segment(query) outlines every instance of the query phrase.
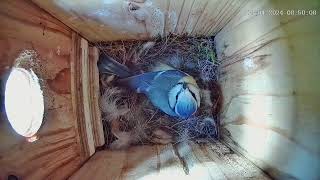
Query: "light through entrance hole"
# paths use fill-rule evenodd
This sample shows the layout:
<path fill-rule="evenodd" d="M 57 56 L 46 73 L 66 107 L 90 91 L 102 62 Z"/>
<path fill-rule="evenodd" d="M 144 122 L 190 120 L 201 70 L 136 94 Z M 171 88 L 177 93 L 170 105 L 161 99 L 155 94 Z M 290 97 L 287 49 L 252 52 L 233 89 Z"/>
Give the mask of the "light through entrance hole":
<path fill-rule="evenodd" d="M 36 140 L 35 135 L 39 129 L 42 123 L 44 111 L 44 105 L 43 94 L 40 86 L 38 77 L 36 75 L 32 70 L 29 71 L 23 68 L 19 68 L 13 67 L 6 83 L 5 92 L 5 106 L 7 117 L 11 125 L 15 131 L 19 134 L 28 138 L 33 141 Z"/>

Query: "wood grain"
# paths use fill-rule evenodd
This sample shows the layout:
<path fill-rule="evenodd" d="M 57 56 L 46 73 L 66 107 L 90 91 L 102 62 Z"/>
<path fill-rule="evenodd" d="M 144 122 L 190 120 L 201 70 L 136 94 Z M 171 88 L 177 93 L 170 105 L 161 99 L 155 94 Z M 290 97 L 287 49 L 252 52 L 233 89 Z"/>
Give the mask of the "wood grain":
<path fill-rule="evenodd" d="M 79 102 L 83 105 L 84 123 L 86 134 L 86 138 L 88 147 L 89 155 L 90 157 L 95 151 L 93 130 L 92 115 L 91 102 L 89 94 L 90 88 L 90 83 L 89 79 L 90 77 L 89 70 L 90 72 L 89 65 L 89 49 L 87 40 L 81 38 L 80 43 L 81 54 L 80 55 L 80 61 L 81 75 L 80 73 L 81 78 L 82 96 L 82 101 L 84 102 Z M 78 116 L 81 114 L 77 114 Z"/>
<path fill-rule="evenodd" d="M 215 37 L 218 58 L 222 61 L 220 68 L 221 72 L 220 80 L 225 102 L 222 115 L 222 123 L 225 129 L 225 141 L 229 146 L 249 159 L 273 177 L 279 179 L 319 179 L 320 159 L 319 153 L 320 148 L 318 138 L 320 124 L 316 119 L 320 118 L 318 102 L 311 100 L 319 97 L 320 89 L 317 83 L 304 83 L 310 81 L 315 82 L 314 75 L 317 71 L 311 65 L 317 62 L 318 57 L 312 55 L 320 41 L 312 41 L 320 38 L 319 29 L 320 25 L 315 17 L 306 17 L 255 15 L 249 12 L 255 10 L 266 11 L 273 8 L 278 9 L 293 9 L 302 6 L 308 9 L 317 6 L 311 2 L 305 3 L 294 2 L 286 4 L 280 1 L 249 1 L 242 4 L 237 14 L 222 29 Z M 216 24 L 215 28 L 221 26 Z"/>
<path fill-rule="evenodd" d="M 99 0 L 90 1 L 92 2 L 79 0 L 71 1 L 53 1 L 31 0 L 35 3 L 42 8 L 49 12 L 55 17 L 59 19 L 88 40 L 92 42 L 102 41 L 106 41 L 124 39 L 125 36 L 128 39 L 147 38 L 148 32 L 146 32 L 146 28 L 144 23 L 140 22 L 131 15 L 128 15 L 128 2 L 123 0 L 117 1 L 113 1 L 109 3 L 105 3 Z"/>
<path fill-rule="evenodd" d="M 47 1 L 35 0 L 31 0 L 41 7 L 69 26 L 74 30 L 92 42 L 132 39 L 144 39 L 154 37 L 158 35 L 164 36 L 170 33 L 198 35 L 205 35 L 207 36 L 214 35 L 230 22 L 233 17 L 237 15 L 240 10 L 249 0 L 234 1 L 230 0 L 219 1 L 215 0 L 148 0 L 144 1 L 136 0 L 127 1 L 123 0 L 115 1 L 104 3 L 100 0 L 94 0 L 90 2 L 91 3 L 78 0 L 74 1 L 57 1 L 51 0 Z M 130 2 L 136 3 L 139 8 L 133 11 L 128 10 Z M 164 25 L 160 22 L 164 21 Z"/>
<path fill-rule="evenodd" d="M 12 66 L 16 58 L 20 57 L 23 52 L 30 51 L 38 53 L 36 58 L 40 63 L 39 68 L 36 72 L 42 83 L 42 89 L 45 97 L 45 109 L 44 122 L 37 135 L 39 139 L 37 141 L 30 143 L 24 138 L 15 133 L 5 116 L 5 112 L 1 112 L 0 123 L 0 179 L 7 179 L 7 175 L 14 175 L 23 179 L 65 179 L 78 169 L 82 163 L 78 138 L 78 132 L 75 119 L 73 115 L 73 107 L 71 101 L 71 85 L 70 61 L 72 45 L 71 36 L 72 30 L 41 9 L 30 2 L 21 0 L 9 1 L 0 1 L 1 10 L 0 8 L 0 46 L 2 50 L 0 52 L 0 71 L 1 77 Z M 26 107 L 31 111 L 33 107 Z"/>
<path fill-rule="evenodd" d="M 176 30 L 175 28 L 175 32 L 179 34 L 183 34 L 189 18 L 191 11 L 191 10 L 193 7 L 195 0 L 184 0 L 182 5 L 181 8 L 181 12 L 180 12 L 178 20 Z"/>
<path fill-rule="evenodd" d="M 90 178 L 97 179 L 163 179 L 169 178 L 202 179 L 246 179 L 250 178 L 257 179 L 269 179 L 268 177 L 246 159 L 234 153 L 226 146 L 218 142 L 215 144 L 206 144 L 200 145 L 190 142 L 186 142 L 186 143 L 174 145 L 170 144 L 169 145 L 139 146 L 132 147 L 124 151 L 102 151 L 98 152 L 78 171 L 69 179 L 86 179 Z"/>
<path fill-rule="evenodd" d="M 94 137 L 95 147 L 98 147 L 104 145 L 105 143 L 103 128 L 101 117 L 101 112 L 99 106 L 99 101 L 100 95 L 99 97 L 100 92 L 99 85 L 99 72 L 97 67 L 97 63 L 99 59 L 99 52 L 98 48 L 94 47 L 89 47 L 89 68 L 90 87 L 90 100 L 91 110 L 93 131 Z"/>
<path fill-rule="evenodd" d="M 84 39 L 80 37 L 77 33 L 73 33 L 72 35 L 73 49 L 73 53 L 71 61 L 71 72 L 72 76 L 71 81 L 72 103 L 74 108 L 74 117 L 76 118 L 77 122 L 76 126 L 79 131 L 79 139 L 81 151 L 81 156 L 85 162 L 94 152 L 95 150 L 94 138 L 93 135 L 91 110 L 89 102 L 89 93 L 90 85 L 88 84 L 89 72 L 88 74 L 89 68 L 89 51 L 88 42 Z"/>
<path fill-rule="evenodd" d="M 200 17 L 202 14 L 204 10 L 208 4 L 209 0 L 195 0 L 191 9 L 190 10 L 189 16 L 185 26 L 184 31 L 188 34 L 192 34 L 193 31 L 199 22 Z"/>
<path fill-rule="evenodd" d="M 99 76 L 97 66 L 97 62 L 99 57 L 99 53 L 97 49 L 93 47 L 89 47 L 88 42 L 77 34 L 78 33 L 73 33 L 72 38 L 73 45 L 73 49 L 74 49 L 71 61 L 71 75 L 72 73 L 71 83 L 72 101 L 74 108 L 74 115 L 77 120 L 77 126 L 79 130 L 79 139 L 81 146 L 81 157 L 85 160 L 91 156 L 95 151 L 95 147 L 98 147 L 104 145 L 104 136 L 102 124 L 100 111 L 98 103 L 99 93 Z"/>

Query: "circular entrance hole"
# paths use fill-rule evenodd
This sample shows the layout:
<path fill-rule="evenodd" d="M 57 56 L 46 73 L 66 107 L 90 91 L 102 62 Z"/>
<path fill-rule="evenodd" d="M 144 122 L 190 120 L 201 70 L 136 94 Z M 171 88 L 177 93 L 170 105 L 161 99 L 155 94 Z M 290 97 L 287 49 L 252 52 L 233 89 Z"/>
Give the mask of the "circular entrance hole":
<path fill-rule="evenodd" d="M 14 67 L 11 71 L 6 83 L 5 92 L 5 106 L 7 117 L 11 125 L 16 132 L 21 135 L 27 137 L 31 137 L 35 135 L 39 129 L 42 123 L 44 111 L 44 105 L 43 94 L 40 86 L 38 77 L 36 75 L 32 70 L 28 71 L 28 70 L 22 68 L 18 68 Z"/>

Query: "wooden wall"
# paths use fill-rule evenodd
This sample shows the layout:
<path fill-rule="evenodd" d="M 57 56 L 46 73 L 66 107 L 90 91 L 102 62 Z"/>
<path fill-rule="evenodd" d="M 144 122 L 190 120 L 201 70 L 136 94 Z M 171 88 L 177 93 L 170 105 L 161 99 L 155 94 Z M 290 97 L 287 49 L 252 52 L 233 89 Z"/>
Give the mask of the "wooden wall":
<path fill-rule="evenodd" d="M 320 129 L 319 98 L 320 94 L 318 77 L 320 73 L 318 68 L 319 64 L 320 27 L 319 14 L 310 16 L 268 14 L 270 9 L 281 10 L 319 10 L 319 1 L 271 1 L 264 0 L 262 1 L 251 1 L 216 35 L 217 55 L 224 61 L 221 65 L 221 82 L 225 102 L 222 117 L 222 122 L 228 133 L 224 134 L 225 140 L 230 146 L 247 157 L 271 175 L 281 179 L 320 179 L 320 171 Z M 250 11 L 265 11 L 266 15 L 251 15 Z"/>
<path fill-rule="evenodd" d="M 225 26 L 231 19 L 248 1 L 244 0 L 232 1 L 234 0 L 127 0 L 112 0 L 108 1 L 96 0 L 87 1 L 77 0 L 72 1 L 58 0 L 50 0 L 46 1 L 38 0 L 31 0 L 46 10 L 89 40 L 93 42 L 100 41 L 105 41 L 129 39 L 138 39 L 154 37 L 155 36 L 168 34 L 169 32 L 182 34 L 187 33 L 193 35 L 204 35 L 215 34 Z"/>
<path fill-rule="evenodd" d="M 195 179 L 200 180 L 209 180 L 244 179 L 253 179 L 266 180 L 270 179 L 258 168 L 251 163 L 247 159 L 236 154 L 226 146 L 218 142 L 214 144 L 202 144 L 200 145 L 193 142 L 185 142 L 187 143 L 147 146 L 139 146 L 131 147 L 127 150 L 113 151 L 107 150 L 98 152 L 69 179 L 74 180 L 99 179 L 124 179 L 128 180 L 143 179 L 182 179 L 191 180 Z"/>
<path fill-rule="evenodd" d="M 1 77 L 3 77 L 13 64 L 16 59 L 28 51 L 38 54 L 32 58 L 37 59 L 38 74 L 44 94 L 45 104 L 45 109 L 44 122 L 37 135 L 39 139 L 31 143 L 14 131 L 6 118 L 4 109 L 2 109 L 0 119 L 0 179 L 7 179 L 7 175 L 14 175 L 23 179 L 65 179 L 78 169 L 87 158 L 94 153 L 95 147 L 101 145 L 102 141 L 98 141 L 99 137 L 91 138 L 93 139 L 90 153 L 84 152 L 89 143 L 82 137 L 85 132 L 89 132 L 87 124 L 93 123 L 89 121 L 84 125 L 78 122 L 80 113 L 76 112 L 77 107 L 83 108 L 83 101 L 77 100 L 76 92 L 83 92 L 76 83 L 78 80 L 81 84 L 83 78 L 93 78 L 85 73 L 80 80 L 75 74 L 76 68 L 75 64 L 84 63 L 91 65 L 96 63 L 97 56 L 92 54 L 88 46 L 77 46 L 77 40 L 88 43 L 68 27 L 41 9 L 30 1 L 18 0 L 5 0 L 0 2 L 0 70 Z M 86 51 L 88 56 L 78 55 L 79 51 Z M 91 91 L 95 91 L 94 86 L 90 86 Z M 92 108 L 87 113 L 91 117 Z M 89 73 L 96 74 L 88 68 Z M 25 107 L 30 109 L 31 112 L 33 107 Z M 95 124 L 92 129 L 97 129 Z M 92 136 L 97 136 L 91 131 Z M 24 93 L 22 88 L 20 93 Z M 76 101 L 76 105 L 72 103 Z M 94 117 L 88 120 L 95 119 Z"/>

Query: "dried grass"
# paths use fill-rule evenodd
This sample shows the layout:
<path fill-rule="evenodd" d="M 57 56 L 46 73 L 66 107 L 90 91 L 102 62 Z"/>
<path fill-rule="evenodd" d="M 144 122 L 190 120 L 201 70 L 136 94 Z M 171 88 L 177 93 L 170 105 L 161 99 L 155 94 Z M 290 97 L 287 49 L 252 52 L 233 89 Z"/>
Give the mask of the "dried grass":
<path fill-rule="evenodd" d="M 102 96 L 101 96 L 99 105 L 102 112 L 105 113 L 108 118 L 109 121 L 114 120 L 112 119 L 117 119 L 129 112 L 130 110 L 127 103 L 124 102 L 123 99 L 124 90 L 120 89 L 117 87 L 113 87 L 109 88 L 106 88 Z"/>
<path fill-rule="evenodd" d="M 160 61 L 187 72 L 200 78 L 197 79 L 207 82 L 218 79 L 217 67 L 220 63 L 216 57 L 214 43 L 212 37 L 190 37 L 175 35 L 172 34 L 164 38 L 158 38 L 153 41 L 118 41 L 106 43 L 97 43 L 95 44 L 102 52 L 112 57 L 121 63 L 130 66 L 136 66 L 140 69 L 146 70 L 156 62 Z"/>
<path fill-rule="evenodd" d="M 158 62 L 164 63 L 186 72 L 195 77 L 202 91 L 201 106 L 196 115 L 186 120 L 182 120 L 170 117 L 154 107 L 146 97 L 113 85 L 113 77 L 105 75 L 100 75 L 100 84 L 101 90 L 100 107 L 103 114 L 103 118 L 106 140 L 106 146 L 112 149 L 123 149 L 135 144 L 143 144 L 158 143 L 162 144 L 173 143 L 177 143 L 183 141 L 201 139 L 209 139 L 216 140 L 219 136 L 219 115 L 221 104 L 221 91 L 216 81 L 218 78 L 217 74 L 219 62 L 216 57 L 214 47 L 213 38 L 200 38 L 171 35 L 165 38 L 159 38 L 152 41 L 122 41 L 106 43 L 99 43 L 95 44 L 101 51 L 133 69 L 139 71 L 147 71 Z"/>

